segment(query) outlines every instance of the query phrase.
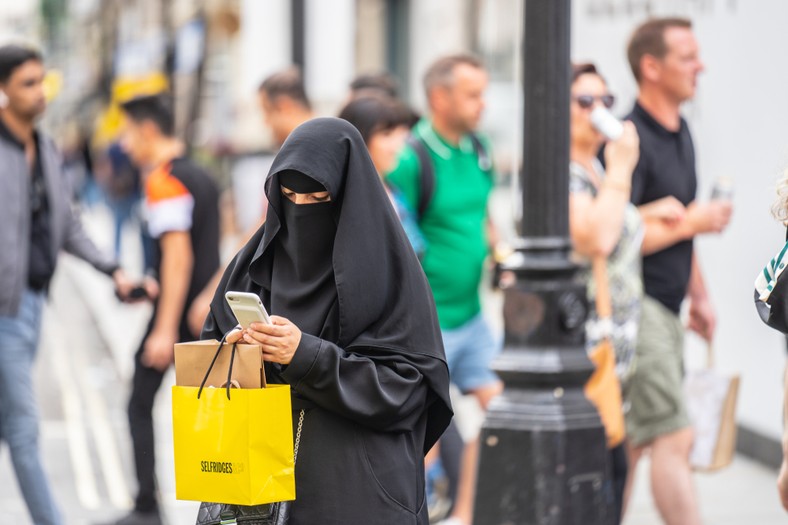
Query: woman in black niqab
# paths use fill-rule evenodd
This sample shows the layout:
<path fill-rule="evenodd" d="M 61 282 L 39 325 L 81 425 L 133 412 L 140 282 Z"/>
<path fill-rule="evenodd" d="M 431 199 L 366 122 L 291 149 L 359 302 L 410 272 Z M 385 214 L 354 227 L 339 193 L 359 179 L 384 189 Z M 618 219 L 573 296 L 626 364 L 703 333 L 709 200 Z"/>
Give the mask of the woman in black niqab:
<path fill-rule="evenodd" d="M 331 118 L 310 120 L 292 132 L 277 156 L 265 183 L 269 206 L 266 222 L 228 266 L 215 295 L 202 338 L 218 338 L 235 327 L 237 321 L 223 299 L 226 291 L 249 291 L 259 294 L 274 323 L 243 334 L 263 345 L 268 381 L 291 384 L 294 410 L 307 408 L 296 467 L 296 499 L 291 509 L 290 525 L 338 524 L 427 524 L 423 457 L 450 422 L 449 377 L 432 296 L 423 272 L 385 192 L 358 131 L 346 121 Z M 319 196 L 313 202 L 302 204 L 305 193 Z"/>

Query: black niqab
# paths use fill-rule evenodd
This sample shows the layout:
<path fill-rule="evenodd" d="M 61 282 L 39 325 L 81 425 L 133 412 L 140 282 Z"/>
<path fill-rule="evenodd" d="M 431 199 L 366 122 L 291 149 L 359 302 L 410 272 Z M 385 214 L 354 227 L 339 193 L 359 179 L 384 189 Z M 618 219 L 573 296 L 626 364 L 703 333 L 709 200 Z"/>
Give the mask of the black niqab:
<path fill-rule="evenodd" d="M 432 294 L 420 265 L 393 209 L 360 135 L 352 125 L 341 119 L 321 118 L 306 122 L 291 134 L 275 159 L 266 182 L 269 209 L 266 222 L 239 253 L 226 271 L 213 302 L 204 333 L 214 334 L 232 329 L 236 322 L 223 297 L 224 290 L 251 291 L 258 293 L 273 314 L 288 311 L 291 320 L 304 331 L 325 339 L 354 354 L 371 358 L 395 354 L 417 366 L 431 392 L 424 448 L 429 449 L 447 426 L 452 414 L 448 393 L 449 377 Z M 293 212 L 280 191 L 280 178 L 291 171 L 306 175 L 324 187 L 332 197 L 325 209 L 309 208 L 320 204 L 298 205 Z M 302 260 L 301 249 L 309 249 L 293 237 L 293 224 L 301 235 L 301 219 L 316 229 L 310 235 L 324 237 L 331 227 L 335 228 L 331 263 L 334 291 L 330 292 L 327 264 Z M 335 299 L 330 306 L 326 298 L 335 293 Z M 322 322 L 319 334 L 312 330 Z"/>
<path fill-rule="evenodd" d="M 270 313 L 287 318 L 306 333 L 330 340 L 335 332 L 331 328 L 337 325 L 337 293 L 332 262 L 334 243 L 337 229 L 335 219 L 337 206 L 333 201 L 307 204 L 296 204 L 280 193 L 281 216 L 281 230 L 276 237 L 271 270 L 270 297 Z M 291 190 L 301 193 L 322 192 L 326 190 L 321 184 L 306 175 L 291 170 L 280 174 L 281 184 Z M 279 191 L 279 188 L 270 188 L 270 191 Z"/>

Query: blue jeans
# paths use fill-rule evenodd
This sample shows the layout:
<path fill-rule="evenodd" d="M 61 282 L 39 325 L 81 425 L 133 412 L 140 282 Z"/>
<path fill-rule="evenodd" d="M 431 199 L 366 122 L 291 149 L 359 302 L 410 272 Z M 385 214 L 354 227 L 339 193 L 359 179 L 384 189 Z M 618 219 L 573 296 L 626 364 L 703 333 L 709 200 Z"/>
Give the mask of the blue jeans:
<path fill-rule="evenodd" d="M 44 293 L 25 290 L 17 316 L 0 316 L 0 441 L 5 441 L 9 446 L 11 458 L 19 486 L 33 521 L 37 525 L 58 525 L 62 523 L 40 460 L 38 441 L 38 414 L 32 379 L 32 370 L 38 346 L 42 312 L 45 299 Z"/>

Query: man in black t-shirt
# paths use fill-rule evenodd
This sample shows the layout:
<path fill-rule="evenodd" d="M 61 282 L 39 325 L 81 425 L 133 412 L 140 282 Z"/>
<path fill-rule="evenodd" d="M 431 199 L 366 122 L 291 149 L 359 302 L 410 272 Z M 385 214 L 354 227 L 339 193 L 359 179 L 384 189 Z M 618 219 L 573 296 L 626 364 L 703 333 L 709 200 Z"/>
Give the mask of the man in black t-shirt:
<path fill-rule="evenodd" d="M 686 122 L 680 115 L 680 104 L 694 96 L 697 76 L 703 69 L 690 21 L 682 19 L 653 19 L 643 24 L 634 33 L 628 46 L 628 59 L 639 88 L 638 100 L 628 118 L 636 125 L 640 139 L 640 159 L 632 178 L 632 202 L 640 208 L 646 224 L 646 233 L 642 250 L 645 294 L 637 346 L 635 371 L 625 384 L 625 401 L 629 407 L 626 415 L 632 478 L 639 458 L 645 450 L 650 450 L 652 490 L 655 502 L 664 521 L 669 524 L 700 525 L 700 516 L 689 461 L 693 435 L 682 394 L 684 326 L 678 316 L 685 297 L 689 298 L 689 328 L 711 342 L 716 321 L 693 246 L 693 237 L 698 234 L 722 232 L 727 225 L 733 210 L 730 202 L 718 200 L 702 203 L 695 201 L 697 185 L 693 141 Z M 661 213 L 650 208 L 666 205 L 680 213 Z"/>
<path fill-rule="evenodd" d="M 143 341 L 135 356 L 135 369 L 128 411 L 139 488 L 133 512 L 114 523 L 118 525 L 155 525 L 161 523 L 156 494 L 152 411 L 155 395 L 173 359 L 174 344 L 197 339 L 199 335 L 191 332 L 187 322 L 187 312 L 190 303 L 210 280 L 219 267 L 219 227 L 218 190 L 212 178 L 202 169 L 183 157 L 183 145 L 173 134 L 173 115 L 168 99 L 162 95 L 136 98 L 123 104 L 127 123 L 122 142 L 123 147 L 137 166 L 147 172 L 144 182 L 148 233 L 154 241 L 153 270 L 157 284 L 148 281 L 147 292 L 154 300 L 154 312 Z"/>

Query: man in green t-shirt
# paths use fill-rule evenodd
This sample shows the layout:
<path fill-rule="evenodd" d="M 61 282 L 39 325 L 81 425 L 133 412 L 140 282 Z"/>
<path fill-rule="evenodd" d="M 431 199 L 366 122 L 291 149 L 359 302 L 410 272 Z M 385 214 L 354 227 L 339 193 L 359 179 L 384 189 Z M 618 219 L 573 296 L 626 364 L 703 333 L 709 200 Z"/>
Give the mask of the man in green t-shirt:
<path fill-rule="evenodd" d="M 419 223 L 427 245 L 422 264 L 434 295 L 452 382 L 465 394 L 473 394 L 485 410 L 492 398 L 501 392 L 502 384 L 489 365 L 501 347 L 482 316 L 479 293 L 483 264 L 489 250 L 487 230 L 487 202 L 493 184 L 492 169 L 484 148 L 473 134 L 481 119 L 488 76 L 482 63 L 472 56 L 457 55 L 440 58 L 427 71 L 424 82 L 430 114 L 413 128 L 413 138 L 421 143 L 410 144 L 403 150 L 397 167 L 387 177 L 387 181 L 399 189 L 413 210 L 420 208 L 422 185 L 420 178 L 431 172 L 434 184 L 428 204 L 420 215 Z M 467 525 L 471 523 L 478 439 L 465 446 L 458 493 L 451 518 L 446 523 Z M 431 168 L 422 166 L 418 147 L 427 152 Z"/>

